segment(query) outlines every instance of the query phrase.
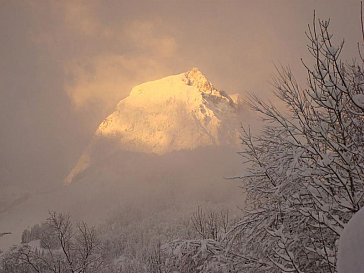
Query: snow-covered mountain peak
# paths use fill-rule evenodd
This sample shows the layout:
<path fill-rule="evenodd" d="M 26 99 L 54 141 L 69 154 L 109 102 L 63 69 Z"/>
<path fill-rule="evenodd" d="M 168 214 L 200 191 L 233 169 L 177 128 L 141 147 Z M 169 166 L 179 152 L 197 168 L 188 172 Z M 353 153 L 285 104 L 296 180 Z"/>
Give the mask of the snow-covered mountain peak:
<path fill-rule="evenodd" d="M 129 96 L 119 102 L 115 111 L 101 123 L 96 133 L 99 137 L 117 138 L 126 150 L 149 152 L 160 154 L 172 151 L 186 149 L 193 149 L 200 146 L 235 142 L 236 132 L 235 121 L 237 120 L 238 104 L 228 95 L 222 91 L 218 91 L 196 67 L 187 72 L 144 83 L 133 88 Z M 230 134 L 234 131 L 234 138 Z"/>
<path fill-rule="evenodd" d="M 233 99 L 223 91 L 218 91 L 196 67 L 187 72 L 144 83 L 132 88 L 130 95 L 118 103 L 115 111 L 108 116 L 100 125 L 97 130 L 93 141 L 68 178 L 68 182 L 72 181 L 73 177 L 91 163 L 93 157 L 98 156 L 93 150 L 96 143 L 106 140 L 114 145 L 112 150 L 121 150 L 159 154 L 160 155 L 173 151 L 192 150 L 200 147 L 214 145 L 235 144 L 239 143 L 240 113 L 241 109 L 238 100 Z"/>
<path fill-rule="evenodd" d="M 213 85 L 211 84 L 205 76 L 198 68 L 194 67 L 189 71 L 185 73 L 186 81 L 187 79 L 187 84 L 195 87 L 201 92 L 207 93 L 211 93 L 214 89 Z"/>

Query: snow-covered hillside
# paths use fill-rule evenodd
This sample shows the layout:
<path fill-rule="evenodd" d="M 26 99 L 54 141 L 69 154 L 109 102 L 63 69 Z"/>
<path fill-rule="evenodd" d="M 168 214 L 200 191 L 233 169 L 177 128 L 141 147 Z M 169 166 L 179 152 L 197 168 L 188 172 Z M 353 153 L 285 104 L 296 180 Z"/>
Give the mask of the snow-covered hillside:
<path fill-rule="evenodd" d="M 113 151 L 118 150 L 158 154 L 160 155 L 174 151 L 191 150 L 201 147 L 214 145 L 239 144 L 239 137 L 241 104 L 238 97 L 228 95 L 224 92 L 217 90 L 196 67 L 187 72 L 138 85 L 132 89 L 130 95 L 118 103 L 115 111 L 102 122 L 98 128 L 93 139 L 76 165 L 65 180 L 66 183 L 71 183 L 75 177 L 88 168 L 95 157 L 100 157 L 100 143 L 108 142 L 108 149 Z"/>

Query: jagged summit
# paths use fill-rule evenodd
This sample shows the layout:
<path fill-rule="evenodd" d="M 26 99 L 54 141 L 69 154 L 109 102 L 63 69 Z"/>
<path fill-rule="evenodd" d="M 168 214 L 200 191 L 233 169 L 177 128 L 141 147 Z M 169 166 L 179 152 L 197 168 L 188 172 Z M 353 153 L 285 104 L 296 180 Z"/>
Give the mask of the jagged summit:
<path fill-rule="evenodd" d="M 92 164 L 92 158 L 99 155 L 94 154 L 93 147 L 97 142 L 107 139 L 112 141 L 115 149 L 137 152 L 153 153 L 159 155 L 174 151 L 194 149 L 198 147 L 213 145 L 234 144 L 239 142 L 239 109 L 238 100 L 234 100 L 224 92 L 218 90 L 208 80 L 199 69 L 193 67 L 190 71 L 137 85 L 131 90 L 130 95 L 118 103 L 115 111 L 108 116 L 100 125 L 97 130 L 92 144 L 91 144 L 67 179 L 68 183 L 72 181 L 74 176 Z"/>
<path fill-rule="evenodd" d="M 152 152 L 160 154 L 174 150 L 193 149 L 199 146 L 214 144 L 229 143 L 233 141 L 231 136 L 225 134 L 231 130 L 221 130 L 235 118 L 237 105 L 226 93 L 217 90 L 196 67 L 188 72 L 141 84 L 133 88 L 129 96 L 118 103 L 115 111 L 103 121 L 96 132 L 97 136 L 119 138 L 125 149 L 146 152 Z"/>
<path fill-rule="evenodd" d="M 194 67 L 189 71 L 185 73 L 185 76 L 187 80 L 187 84 L 195 87 L 200 91 L 206 93 L 210 92 L 211 94 L 214 90 L 214 88 L 213 86 L 208 80 L 205 76 L 198 68 Z"/>

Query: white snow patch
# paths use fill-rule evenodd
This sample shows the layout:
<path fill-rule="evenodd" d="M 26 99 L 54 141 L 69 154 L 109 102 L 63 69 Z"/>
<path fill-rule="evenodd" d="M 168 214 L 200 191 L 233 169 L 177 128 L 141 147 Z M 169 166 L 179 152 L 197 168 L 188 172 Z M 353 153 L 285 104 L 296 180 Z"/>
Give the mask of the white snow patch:
<path fill-rule="evenodd" d="M 356 213 L 345 227 L 339 241 L 338 261 L 337 265 L 339 273 L 364 273 L 364 210 L 363 208 L 358 212 Z"/>
<path fill-rule="evenodd" d="M 356 104 L 360 107 L 364 108 L 364 94 L 357 94 L 353 96 L 353 100 L 355 104 Z"/>

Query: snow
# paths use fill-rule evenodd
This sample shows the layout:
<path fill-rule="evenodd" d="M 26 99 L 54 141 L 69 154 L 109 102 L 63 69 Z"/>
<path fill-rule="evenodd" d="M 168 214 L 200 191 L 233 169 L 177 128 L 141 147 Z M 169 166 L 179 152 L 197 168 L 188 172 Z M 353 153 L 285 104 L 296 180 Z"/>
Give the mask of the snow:
<path fill-rule="evenodd" d="M 34 240 L 28 243 L 28 244 L 31 248 L 35 250 L 36 249 L 40 250 L 41 248 L 40 240 Z"/>
<path fill-rule="evenodd" d="M 188 72 L 145 83 L 134 87 L 129 96 L 119 103 L 116 110 L 104 120 L 97 130 L 96 135 L 104 137 L 113 137 L 118 138 L 123 147 L 132 151 L 150 152 L 159 154 L 186 149 L 192 149 L 202 146 L 238 141 L 238 126 L 231 126 L 226 129 L 226 124 L 237 119 L 236 112 L 236 104 L 229 96 L 217 90 L 198 69 L 195 68 Z M 232 137 L 225 132 L 232 133 Z"/>
<path fill-rule="evenodd" d="M 355 104 L 362 108 L 364 108 L 364 94 L 357 94 L 353 96 L 353 100 Z"/>
<path fill-rule="evenodd" d="M 364 273 L 364 210 L 363 208 L 358 212 L 356 213 L 345 227 L 343 233 L 340 238 L 339 242 L 338 261 L 338 265 L 337 265 L 339 273 Z"/>
<path fill-rule="evenodd" d="M 241 101 L 238 97 L 232 98 L 224 92 L 216 89 L 213 85 L 196 67 L 187 72 L 144 83 L 132 88 L 129 96 L 119 102 L 114 112 L 109 115 L 99 126 L 94 137 L 94 144 L 91 143 L 86 152 L 80 158 L 79 162 L 66 179 L 66 183 L 71 183 L 75 176 L 87 169 L 95 143 L 107 139 L 115 142 L 115 149 L 120 149 L 135 152 L 151 153 L 159 155 L 175 151 L 186 150 L 191 150 L 201 147 L 214 145 L 239 144 Z"/>

